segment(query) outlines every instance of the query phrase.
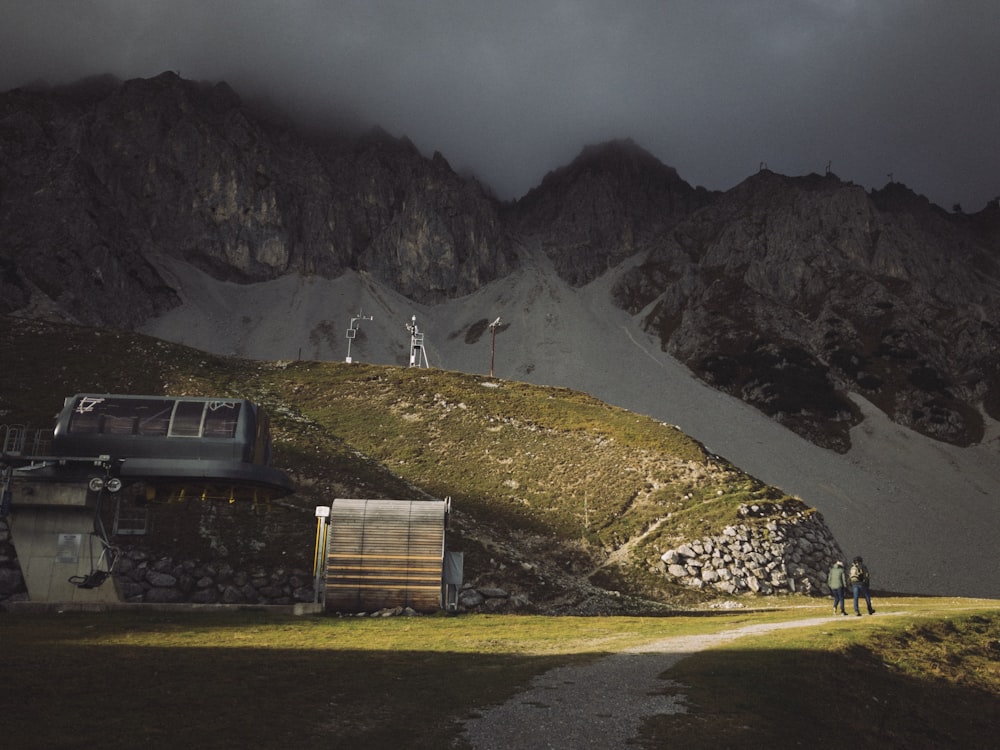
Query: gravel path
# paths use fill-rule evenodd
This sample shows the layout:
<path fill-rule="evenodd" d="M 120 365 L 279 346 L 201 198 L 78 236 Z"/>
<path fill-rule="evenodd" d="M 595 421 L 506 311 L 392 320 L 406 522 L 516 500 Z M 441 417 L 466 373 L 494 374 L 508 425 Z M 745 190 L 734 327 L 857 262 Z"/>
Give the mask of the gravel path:
<path fill-rule="evenodd" d="M 637 738 L 642 721 L 654 715 L 685 713 L 684 695 L 659 695 L 666 688 L 679 685 L 663 678 L 663 674 L 686 656 L 744 636 L 761 634 L 775 630 L 819 625 L 841 620 L 832 616 L 782 623 L 752 625 L 716 634 L 672 637 L 626 650 L 585 665 L 556 668 L 536 677 L 529 688 L 500 705 L 485 709 L 480 716 L 465 722 L 465 737 L 476 750 L 547 750 L 621 747 Z"/>

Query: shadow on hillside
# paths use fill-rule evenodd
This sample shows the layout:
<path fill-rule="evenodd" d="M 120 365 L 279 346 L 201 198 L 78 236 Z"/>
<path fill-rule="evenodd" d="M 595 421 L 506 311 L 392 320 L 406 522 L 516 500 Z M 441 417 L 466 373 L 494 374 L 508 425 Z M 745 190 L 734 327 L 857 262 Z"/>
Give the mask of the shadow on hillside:
<path fill-rule="evenodd" d="M 779 650 L 729 650 L 694 654 L 662 677 L 684 684 L 663 692 L 682 695 L 690 713 L 650 718 L 643 728 L 644 747 L 664 747 L 668 737 L 671 745 L 691 749 L 784 747 L 843 748 L 956 748 L 993 747 L 1000 722 L 1000 696 L 984 689 L 956 684 L 939 677 L 914 678 L 889 668 L 876 653 L 859 646 L 850 648 L 850 655 L 823 651 Z M 958 652 L 951 658 L 958 664 Z"/>
<path fill-rule="evenodd" d="M 15 687 L 16 701 L 5 712 L 3 736 L 11 747 L 99 747 L 109 750 L 197 747 L 204 750 L 244 747 L 345 748 L 410 748 L 432 750 L 454 746 L 461 731 L 460 721 L 481 706 L 504 700 L 535 675 L 575 657 L 540 657 L 469 653 L 352 650 L 259 648 L 252 646 L 254 627 L 247 632 L 222 634 L 218 647 L 156 647 L 57 643 L 16 654 L 3 654 L 5 683 Z M 182 643 L 188 636 L 179 629 L 173 639 Z"/>
<path fill-rule="evenodd" d="M 463 747 L 461 722 L 525 689 L 533 677 L 557 666 L 592 661 L 605 651 L 570 657 L 385 648 L 408 627 L 401 620 L 366 622 L 360 636 L 354 619 L 283 619 L 244 613 L 188 617 L 115 614 L 111 616 L 0 617 L 0 660 L 13 697 L 4 717 L 4 739 L 18 747 L 174 748 L 178 747 L 421 748 Z M 780 650 L 702 651 L 682 660 L 661 677 L 682 684 L 661 692 L 682 695 L 690 713 L 648 718 L 643 730 L 644 747 L 731 748 L 787 747 L 924 748 L 992 746 L 1000 716 L 997 695 L 932 678 L 918 679 L 891 671 L 874 652 L 854 646 L 848 655 L 822 651 Z M 337 640 L 348 633 L 382 643 L 381 650 L 338 649 Z M 630 655 L 665 662 L 675 654 Z M 507 651 L 503 640 L 514 635 L 498 631 L 497 651 Z M 461 629 L 440 636 L 460 639 Z"/>

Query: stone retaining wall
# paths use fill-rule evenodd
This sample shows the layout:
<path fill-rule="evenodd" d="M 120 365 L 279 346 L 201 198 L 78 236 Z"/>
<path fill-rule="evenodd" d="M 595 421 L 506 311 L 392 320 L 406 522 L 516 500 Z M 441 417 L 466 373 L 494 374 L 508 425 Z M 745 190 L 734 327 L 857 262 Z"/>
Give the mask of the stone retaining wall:
<path fill-rule="evenodd" d="M 122 552 L 115 567 L 115 576 L 123 602 L 222 604 L 266 604 L 285 605 L 314 601 L 314 580 L 311 572 L 298 569 L 276 568 L 270 571 L 260 567 L 244 570 L 236 569 L 230 564 L 221 560 L 202 563 L 190 560 L 176 560 L 171 557 L 153 555 L 142 549 L 130 549 Z"/>
<path fill-rule="evenodd" d="M 311 571 L 279 568 L 270 571 L 258 566 L 247 570 L 237 569 L 223 559 L 205 563 L 154 554 L 142 548 L 124 548 L 121 552 L 115 567 L 114 577 L 123 601 L 131 603 L 179 604 L 288 605 L 314 601 L 314 581 Z M 29 601 L 28 594 L 17 560 L 6 519 L 0 519 L 0 605 Z M 475 588 L 466 583 L 460 594 L 460 611 L 502 611 L 509 606 L 526 607 L 528 602 L 511 596 L 504 590 L 494 587 Z M 373 613 L 347 613 L 380 615 L 413 614 L 402 607 Z"/>
<path fill-rule="evenodd" d="M 804 507 L 795 509 L 768 503 L 740 506 L 739 513 L 747 522 L 726 527 L 721 534 L 682 544 L 664 553 L 661 557 L 665 574 L 682 585 L 697 589 L 711 588 L 729 594 L 753 593 L 768 594 L 783 593 L 830 594 L 826 581 L 827 574 L 834 561 L 844 559 L 843 553 L 819 512 Z"/>
<path fill-rule="evenodd" d="M 699 589 L 709 588 L 728 594 L 756 593 L 769 594 L 794 592 L 829 595 L 825 577 L 834 560 L 845 557 L 821 515 L 803 505 L 761 503 L 741 507 L 739 513 L 745 522 L 727 527 L 720 534 L 685 543 L 662 554 L 663 573 L 684 586 Z M 141 548 L 124 548 L 116 566 L 115 577 L 124 602 L 218 604 L 293 604 L 314 601 L 313 573 L 298 568 L 265 570 L 262 566 L 240 571 L 224 560 L 202 562 L 155 555 Z M 27 600 L 27 593 L 5 519 L 0 519 L 0 604 Z M 464 586 L 458 602 L 462 611 L 520 609 L 530 606 L 528 602 L 499 589 Z"/>
<path fill-rule="evenodd" d="M 314 581 L 311 571 L 281 568 L 266 570 L 262 567 L 240 570 L 221 560 L 204 563 L 155 555 L 144 549 L 128 548 L 122 550 L 115 567 L 114 576 L 123 602 L 219 604 L 265 604 L 286 605 L 314 601 Z M 19 565 L 6 519 L 0 519 L 0 604 L 30 600 Z"/>

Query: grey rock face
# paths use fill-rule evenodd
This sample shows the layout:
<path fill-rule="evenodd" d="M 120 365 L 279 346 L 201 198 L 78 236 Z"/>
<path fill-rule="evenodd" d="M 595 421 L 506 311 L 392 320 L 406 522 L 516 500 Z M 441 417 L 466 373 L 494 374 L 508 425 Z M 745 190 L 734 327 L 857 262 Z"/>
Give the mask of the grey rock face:
<path fill-rule="evenodd" d="M 365 137 L 307 136 L 259 118 L 226 84 L 204 85 L 168 74 L 82 90 L 12 91 L 0 96 L 0 224 L 6 237 L 0 250 L 1 311 L 32 308 L 78 322 L 126 327 L 178 303 L 178 295 L 155 269 L 158 255 L 180 257 L 221 279 L 242 282 L 269 279 L 291 271 L 335 277 L 348 267 L 366 271 L 415 299 L 429 301 L 466 293 L 510 270 L 512 256 L 497 217 L 497 203 L 475 182 L 458 177 L 440 155 L 428 161 L 408 142 L 376 132 Z"/>
<path fill-rule="evenodd" d="M 1000 416 L 1000 203 L 973 214 L 947 213 L 896 182 L 870 193 L 831 174 L 788 177 L 763 170 L 724 194 L 693 187 L 630 140 L 590 147 L 513 204 L 501 204 L 477 181 L 457 175 L 440 153 L 424 158 L 409 141 L 384 134 L 306 133 L 246 105 L 226 84 L 201 84 L 166 73 L 148 80 L 93 79 L 68 88 L 0 93 L 0 312 L 127 329 L 179 303 L 183 293 L 158 271 L 161 256 L 181 258 L 222 280 L 247 283 L 294 273 L 330 277 L 352 268 L 423 304 L 463 296 L 516 270 L 523 254 L 544 253 L 562 278 L 580 286 L 627 262 L 613 290 L 615 300 L 704 381 L 740 398 L 816 444 L 845 452 L 860 414 L 844 393 L 859 392 L 899 423 L 939 440 L 965 446 L 983 439 L 983 413 Z"/>
<path fill-rule="evenodd" d="M 508 214 L 517 233 L 525 243 L 540 246 L 550 258 L 560 276 L 575 285 L 585 284 L 626 258 L 641 252 L 659 235 L 668 231 L 698 208 L 710 202 L 713 196 L 703 189 L 695 189 L 678 176 L 675 170 L 664 165 L 631 141 L 624 140 L 586 148 L 571 164 L 548 174 L 540 185 L 518 201 Z"/>
<path fill-rule="evenodd" d="M 843 451 L 849 448 L 848 431 L 858 418 L 843 392 L 860 392 L 900 423 L 932 437 L 961 445 L 980 441 L 984 430 L 979 408 L 997 416 L 999 337 L 992 320 L 1000 310 L 1000 267 L 997 263 L 999 208 L 992 206 L 974 217 L 949 215 L 897 183 L 870 194 L 831 175 L 791 178 L 763 171 L 680 223 L 649 252 L 644 263 L 625 275 L 616 289 L 617 301 L 631 311 L 644 313 L 645 327 L 659 335 L 663 346 L 711 384 L 743 399 L 817 444 Z"/>

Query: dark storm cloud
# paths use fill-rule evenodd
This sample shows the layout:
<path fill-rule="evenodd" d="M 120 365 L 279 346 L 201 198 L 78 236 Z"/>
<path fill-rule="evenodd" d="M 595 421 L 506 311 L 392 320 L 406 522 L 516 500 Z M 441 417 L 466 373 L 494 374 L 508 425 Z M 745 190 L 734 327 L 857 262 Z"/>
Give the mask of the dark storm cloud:
<path fill-rule="evenodd" d="M 311 119 L 353 115 L 410 139 L 424 152 L 442 151 L 456 169 L 472 171 L 504 197 L 517 197 L 539 182 L 544 173 L 571 160 L 585 144 L 629 136 L 694 184 L 725 190 L 755 171 L 761 161 L 785 175 L 824 171 L 828 163 L 839 176 L 871 188 L 884 185 L 889 173 L 948 209 L 956 202 L 973 211 L 1000 193 L 995 140 L 1000 129 L 1000 54 L 995 50 L 1000 8 L 996 0 L 622 0 L 467 2 L 456 0 L 334 2 L 323 0 L 163 0 L 0 0 L 0 47 L 6 51 L 0 85 L 5 90 L 40 78 L 56 84 L 107 71 L 123 78 L 153 76 L 169 68 L 190 79 L 227 80 L 245 96 L 261 93 Z"/>

